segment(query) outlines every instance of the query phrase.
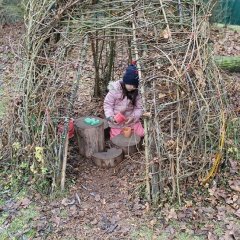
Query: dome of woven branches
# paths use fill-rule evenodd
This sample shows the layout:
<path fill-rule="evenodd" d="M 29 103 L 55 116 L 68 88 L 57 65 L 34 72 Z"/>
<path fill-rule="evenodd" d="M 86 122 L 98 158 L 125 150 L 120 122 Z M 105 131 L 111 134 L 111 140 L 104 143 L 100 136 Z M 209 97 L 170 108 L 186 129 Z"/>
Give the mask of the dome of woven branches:
<path fill-rule="evenodd" d="M 180 200 L 185 181 L 192 176 L 204 183 L 211 179 L 217 170 L 224 142 L 225 124 L 227 114 L 223 83 L 212 58 L 212 50 L 209 41 L 209 18 L 211 14 L 211 4 L 201 0 L 137 1 L 42 1 L 32 0 L 26 2 L 26 32 L 22 51 L 23 63 L 19 70 L 18 102 L 11 109 L 5 123 L 9 127 L 4 154 L 18 163 L 26 160 L 35 183 L 44 179 L 50 179 L 52 191 L 59 185 L 62 173 L 62 161 L 65 154 L 65 143 L 69 121 L 75 108 L 75 101 L 77 94 L 85 94 L 77 90 L 84 81 L 90 82 L 95 97 L 103 97 L 109 81 L 120 79 L 123 70 L 132 60 L 136 60 L 140 78 L 140 92 L 143 100 L 145 137 L 144 137 L 146 173 L 146 197 L 157 203 L 161 194 L 169 190 L 173 198 Z M 63 134 L 59 135 L 57 131 L 57 125 L 60 121 L 64 124 Z M 87 71 L 86 64 L 92 65 L 94 69 Z"/>

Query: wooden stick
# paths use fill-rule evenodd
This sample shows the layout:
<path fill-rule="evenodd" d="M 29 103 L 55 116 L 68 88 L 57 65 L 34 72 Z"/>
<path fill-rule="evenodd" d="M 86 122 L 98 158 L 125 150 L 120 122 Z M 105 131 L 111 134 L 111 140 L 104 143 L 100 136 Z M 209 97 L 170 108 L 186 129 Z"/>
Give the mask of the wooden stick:
<path fill-rule="evenodd" d="M 80 205 L 81 205 L 81 201 L 79 195 L 76 193 L 75 195 L 77 200 L 79 204 Z"/>
<path fill-rule="evenodd" d="M 68 130 L 69 120 L 69 116 L 73 107 L 73 105 L 79 85 L 81 75 L 81 71 L 83 66 L 82 62 L 83 63 L 86 52 L 86 47 L 88 39 L 88 38 L 87 34 L 84 40 L 83 47 L 81 50 L 81 54 L 80 59 L 81 63 L 78 68 L 77 73 L 76 79 L 73 84 L 70 97 L 64 124 L 63 136 L 66 136 L 65 145 L 63 155 L 62 165 L 61 182 L 61 190 L 64 190 L 65 180 L 65 175 L 67 159 L 68 140 Z"/>
<path fill-rule="evenodd" d="M 146 196 L 149 202 L 151 199 L 150 180 L 149 163 L 149 158 L 150 154 L 149 152 L 148 133 L 148 119 L 146 118 L 144 118 L 144 127 L 145 131 L 144 140 L 145 150 L 146 166 L 145 171 L 146 169 Z M 139 62 L 139 57 L 137 45 L 136 28 L 134 15 L 133 17 L 132 26 L 133 38 L 133 42 L 135 55 L 137 63 L 137 65 L 139 76 L 140 82 L 142 79 L 142 77 L 141 66 Z M 146 109 L 146 104 L 145 95 L 144 97 L 145 92 L 143 84 L 141 84 L 141 88 L 140 89 L 143 105 L 144 109 Z M 132 12 L 133 14 L 133 10 L 132 8 Z"/>
<path fill-rule="evenodd" d="M 68 135 L 67 133 L 66 137 L 64 149 L 63 159 L 62 166 L 61 181 L 61 190 L 63 191 L 65 187 L 66 170 L 67 159 L 68 147 L 69 140 Z"/>
<path fill-rule="evenodd" d="M 161 7 L 161 9 L 163 13 L 166 24 L 167 25 L 167 29 L 170 41 L 173 42 L 172 35 L 171 37 L 171 32 L 168 21 L 164 8 L 162 0 L 159 0 Z"/>

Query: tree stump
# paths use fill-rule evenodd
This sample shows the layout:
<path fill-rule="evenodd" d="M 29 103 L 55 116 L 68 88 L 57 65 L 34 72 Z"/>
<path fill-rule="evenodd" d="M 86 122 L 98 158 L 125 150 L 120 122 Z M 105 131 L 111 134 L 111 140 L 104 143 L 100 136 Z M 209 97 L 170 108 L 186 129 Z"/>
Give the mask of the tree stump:
<path fill-rule="evenodd" d="M 122 149 L 112 148 L 110 149 L 108 149 L 107 152 L 101 152 L 95 153 L 92 155 L 92 159 L 94 163 L 98 166 L 102 168 L 106 168 L 115 167 L 123 160 L 123 153 Z"/>
<path fill-rule="evenodd" d="M 92 125 L 87 125 L 83 120 L 87 117 L 82 117 L 80 118 L 75 120 L 74 124 L 75 128 L 75 132 L 77 137 L 77 139 L 80 155 L 82 155 L 88 158 L 90 158 L 94 153 L 103 151 L 105 147 L 104 134 L 104 123 L 103 119 L 97 117 L 93 117 L 96 119 L 100 119 L 100 123 L 96 125 L 90 126 Z"/>
<path fill-rule="evenodd" d="M 131 137 L 127 138 L 125 137 L 121 134 L 119 134 L 111 139 L 112 143 L 117 147 L 121 148 L 123 151 L 125 155 L 129 155 L 138 151 L 139 150 L 141 138 L 138 135 L 132 134 Z"/>

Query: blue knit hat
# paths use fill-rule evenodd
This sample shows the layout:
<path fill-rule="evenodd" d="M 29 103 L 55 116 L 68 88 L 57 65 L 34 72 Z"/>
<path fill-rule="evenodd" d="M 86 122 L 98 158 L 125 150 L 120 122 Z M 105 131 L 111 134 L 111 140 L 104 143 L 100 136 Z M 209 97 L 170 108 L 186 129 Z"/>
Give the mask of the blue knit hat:
<path fill-rule="evenodd" d="M 128 66 L 125 73 L 123 77 L 123 82 L 126 84 L 133 85 L 137 87 L 138 87 L 139 83 L 139 79 L 138 72 L 137 68 L 135 64 L 132 64 Z"/>

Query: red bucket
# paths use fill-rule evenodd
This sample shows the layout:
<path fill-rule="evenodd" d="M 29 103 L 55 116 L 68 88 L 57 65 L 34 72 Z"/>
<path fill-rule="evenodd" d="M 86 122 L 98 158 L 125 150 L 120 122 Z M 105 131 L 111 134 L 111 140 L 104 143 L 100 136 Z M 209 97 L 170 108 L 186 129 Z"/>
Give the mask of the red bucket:
<path fill-rule="evenodd" d="M 69 121 L 68 132 L 68 137 L 69 139 L 73 137 L 74 135 L 74 119 L 71 118 Z M 62 123 L 61 122 L 58 126 L 58 133 L 61 134 L 63 132 L 64 124 Z"/>
<path fill-rule="evenodd" d="M 126 119 L 124 115 L 119 112 L 120 113 L 117 113 L 114 117 L 114 118 L 117 123 L 121 123 L 125 121 L 126 121 Z"/>

